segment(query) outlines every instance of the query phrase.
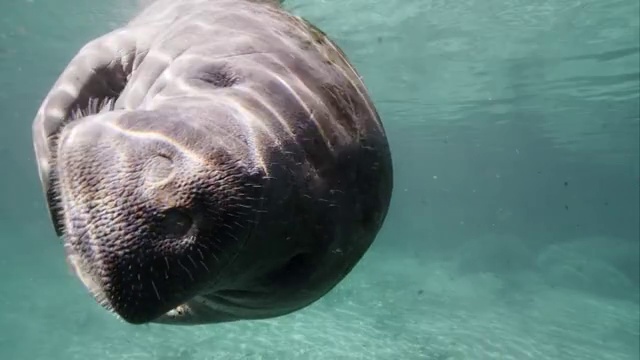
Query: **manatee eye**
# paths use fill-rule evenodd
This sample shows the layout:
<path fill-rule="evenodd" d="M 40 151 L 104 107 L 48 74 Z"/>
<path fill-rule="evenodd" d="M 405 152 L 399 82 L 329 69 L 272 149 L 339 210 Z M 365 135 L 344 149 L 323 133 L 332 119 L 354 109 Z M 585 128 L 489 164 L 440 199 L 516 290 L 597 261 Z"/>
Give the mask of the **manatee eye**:
<path fill-rule="evenodd" d="M 182 237 L 187 234 L 193 225 L 193 221 L 191 217 L 187 212 L 181 209 L 177 208 L 173 208 L 166 211 L 161 219 L 159 226 L 160 231 L 165 235 L 169 237 L 175 237 L 177 238 Z"/>

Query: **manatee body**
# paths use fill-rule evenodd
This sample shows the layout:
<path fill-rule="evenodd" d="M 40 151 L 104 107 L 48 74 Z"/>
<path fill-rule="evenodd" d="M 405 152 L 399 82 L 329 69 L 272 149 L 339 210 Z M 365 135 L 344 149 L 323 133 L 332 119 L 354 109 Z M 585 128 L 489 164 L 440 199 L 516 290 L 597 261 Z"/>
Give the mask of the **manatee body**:
<path fill-rule="evenodd" d="M 132 325 L 146 323 L 197 324 L 276 317 L 304 308 L 327 293 L 350 272 L 373 242 L 386 217 L 392 192 L 392 163 L 385 130 L 362 81 L 342 51 L 316 27 L 284 10 L 277 1 L 237 0 L 158 0 L 144 9 L 128 24 L 87 43 L 71 60 L 45 98 L 33 123 L 33 138 L 39 173 L 55 230 L 63 240 L 68 263 L 98 302 Z"/>

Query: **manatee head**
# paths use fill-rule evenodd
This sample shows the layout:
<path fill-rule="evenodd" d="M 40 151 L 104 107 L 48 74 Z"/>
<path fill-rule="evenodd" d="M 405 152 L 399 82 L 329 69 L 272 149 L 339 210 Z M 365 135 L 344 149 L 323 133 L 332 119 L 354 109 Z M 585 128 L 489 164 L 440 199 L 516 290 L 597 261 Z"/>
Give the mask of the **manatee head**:
<path fill-rule="evenodd" d="M 61 132 L 56 144 L 53 183 L 55 195 L 50 203 L 58 215 L 57 230 L 63 235 L 68 262 L 98 302 L 130 323 L 146 323 L 155 319 L 214 286 L 222 270 L 240 250 L 251 228 L 260 188 L 253 180 L 258 175 L 238 157 L 242 150 L 229 151 L 235 147 L 230 137 L 219 136 L 228 143 L 222 144 L 209 136 L 214 130 L 201 128 L 182 111 L 105 111 L 72 121 Z M 225 116 L 221 114 L 206 114 L 210 116 Z"/>

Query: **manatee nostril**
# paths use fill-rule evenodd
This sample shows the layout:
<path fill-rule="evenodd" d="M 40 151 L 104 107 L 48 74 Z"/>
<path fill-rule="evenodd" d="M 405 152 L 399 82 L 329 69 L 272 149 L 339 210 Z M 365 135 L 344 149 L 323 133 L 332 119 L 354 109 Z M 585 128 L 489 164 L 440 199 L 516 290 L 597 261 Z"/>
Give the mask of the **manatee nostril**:
<path fill-rule="evenodd" d="M 181 209 L 177 208 L 173 208 L 166 211 L 161 219 L 159 228 L 161 232 L 165 235 L 169 237 L 181 237 L 187 234 L 193 225 L 193 221 L 190 215 L 185 211 Z"/>
<path fill-rule="evenodd" d="M 162 182 L 166 180 L 170 177 L 174 170 L 174 165 L 172 159 L 166 156 L 162 155 L 158 155 L 151 158 L 147 163 L 145 167 L 148 181 L 152 183 L 158 183 Z"/>

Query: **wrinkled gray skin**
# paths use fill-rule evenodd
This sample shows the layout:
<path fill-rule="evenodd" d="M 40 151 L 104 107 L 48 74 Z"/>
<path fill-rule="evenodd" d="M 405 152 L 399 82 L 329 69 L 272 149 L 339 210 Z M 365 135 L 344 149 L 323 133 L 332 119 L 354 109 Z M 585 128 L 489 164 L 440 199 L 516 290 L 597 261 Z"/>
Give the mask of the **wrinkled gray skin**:
<path fill-rule="evenodd" d="M 277 2 L 240 0 L 159 0 L 144 10 L 127 25 L 90 42 L 77 53 L 47 95 L 33 123 L 33 135 L 40 176 L 56 232 L 63 238 L 69 264 L 98 302 L 129 323 L 200 324 L 281 316 L 305 307 L 322 297 L 350 272 L 374 240 L 386 216 L 392 191 L 392 163 L 384 129 L 363 83 L 342 52 L 323 33 L 300 18 L 289 15 Z"/>

